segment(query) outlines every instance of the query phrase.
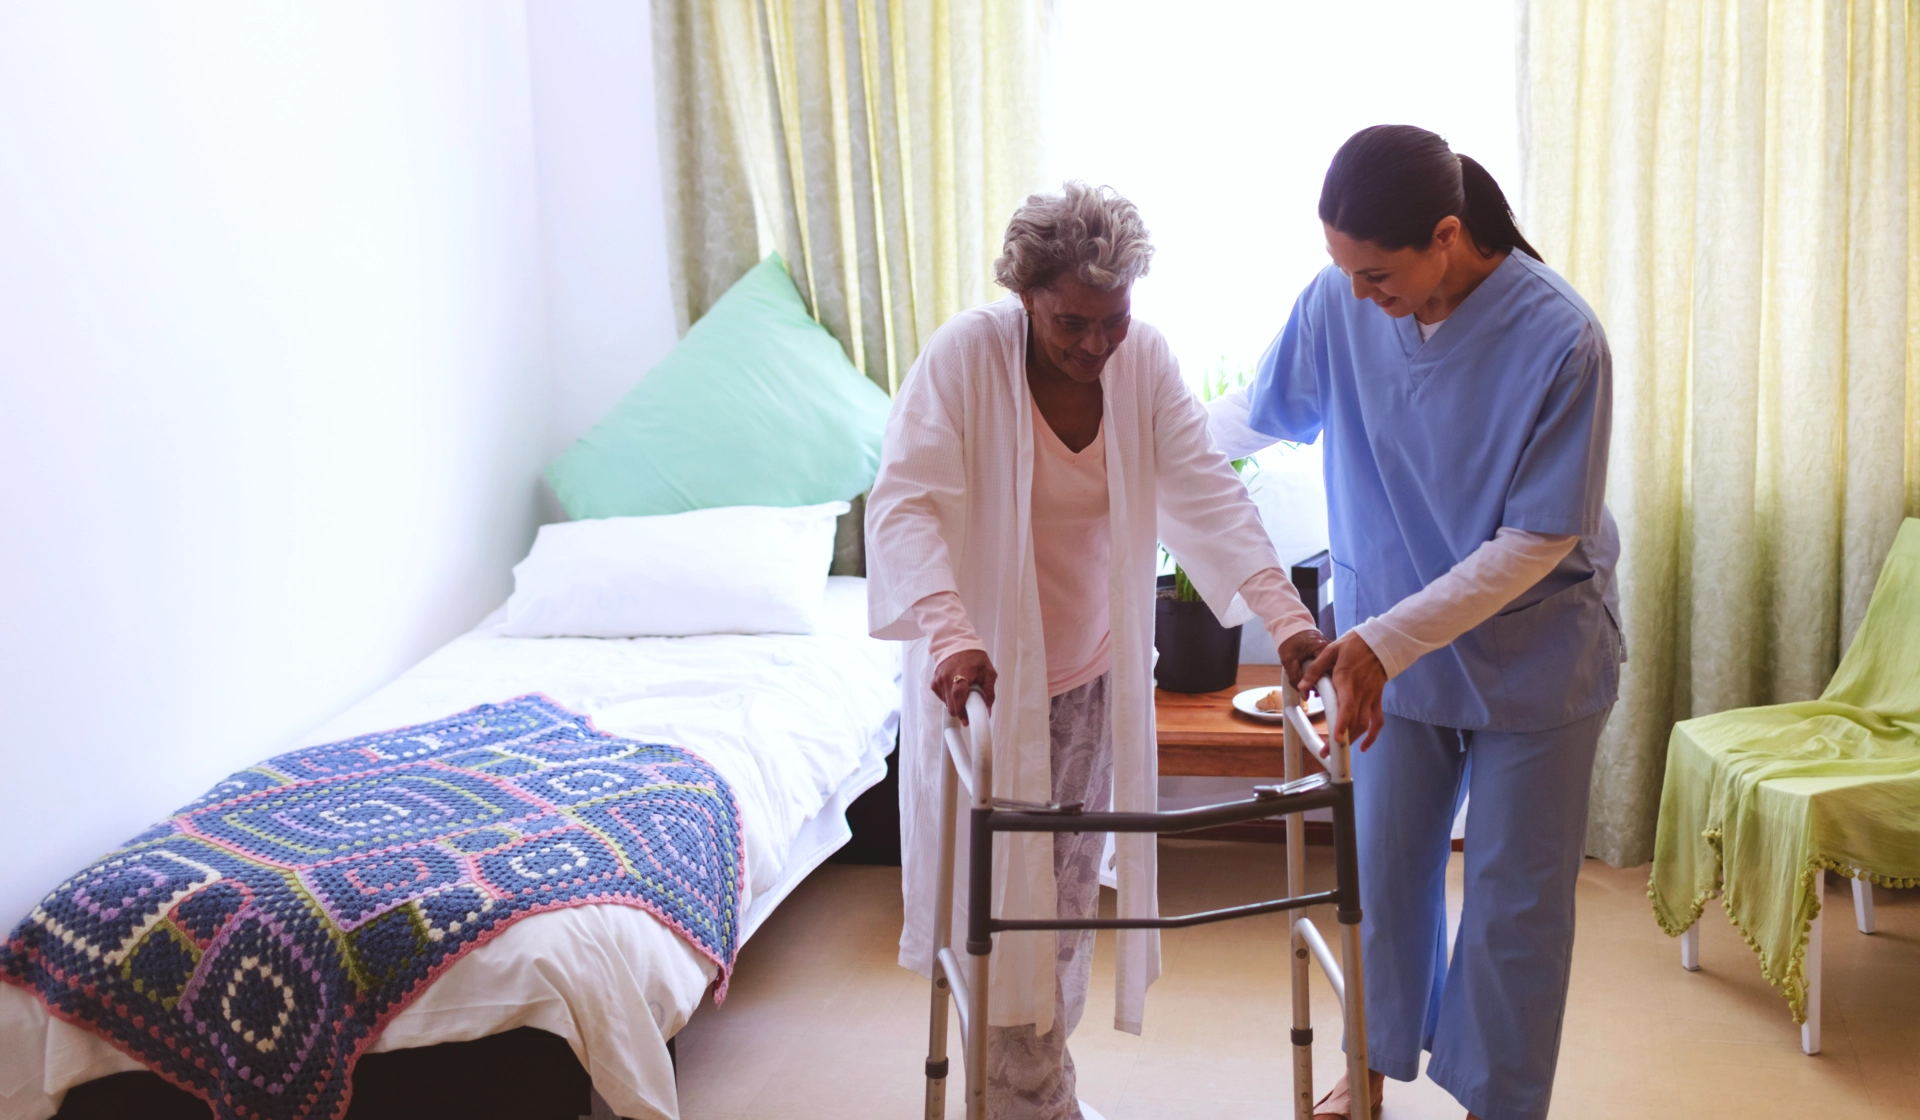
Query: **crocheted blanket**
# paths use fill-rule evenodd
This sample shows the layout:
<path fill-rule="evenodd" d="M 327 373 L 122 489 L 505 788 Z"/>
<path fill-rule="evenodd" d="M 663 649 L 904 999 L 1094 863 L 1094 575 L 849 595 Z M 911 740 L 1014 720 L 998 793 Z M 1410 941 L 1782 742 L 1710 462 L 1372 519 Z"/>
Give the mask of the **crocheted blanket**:
<path fill-rule="evenodd" d="M 521 918 L 559 907 L 614 903 L 647 909 L 720 966 L 720 998 L 735 954 L 743 848 L 734 792 L 715 770 L 686 750 L 614 737 L 537 695 L 429 723 L 290 752 L 233 775 L 195 802 L 62 884 L 0 946 L 0 977 L 35 991 L 52 1013 L 105 1039 L 233 1120 L 337 1118 L 346 1112 L 354 1063 L 385 1025 L 444 969 Z"/>

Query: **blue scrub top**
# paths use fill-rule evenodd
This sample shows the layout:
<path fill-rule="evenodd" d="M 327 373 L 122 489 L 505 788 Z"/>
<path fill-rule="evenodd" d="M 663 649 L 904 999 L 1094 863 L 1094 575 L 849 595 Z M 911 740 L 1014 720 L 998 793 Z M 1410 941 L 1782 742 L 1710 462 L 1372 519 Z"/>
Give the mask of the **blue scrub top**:
<path fill-rule="evenodd" d="M 1582 539 L 1553 572 L 1488 621 L 1414 663 L 1386 686 L 1382 706 L 1398 716 L 1447 727 L 1526 733 L 1561 726 L 1613 704 L 1623 652 L 1613 578 L 1619 540 L 1604 501 L 1612 408 L 1610 351 L 1595 314 L 1559 274 L 1516 250 L 1422 343 L 1414 318 L 1392 319 L 1369 300 L 1355 298 L 1348 277 L 1330 265 L 1301 294 L 1284 329 L 1262 358 L 1250 399 L 1252 428 L 1278 438 L 1308 443 L 1326 433 L 1324 462 L 1339 630 L 1382 613 L 1448 571 L 1504 527 Z"/>

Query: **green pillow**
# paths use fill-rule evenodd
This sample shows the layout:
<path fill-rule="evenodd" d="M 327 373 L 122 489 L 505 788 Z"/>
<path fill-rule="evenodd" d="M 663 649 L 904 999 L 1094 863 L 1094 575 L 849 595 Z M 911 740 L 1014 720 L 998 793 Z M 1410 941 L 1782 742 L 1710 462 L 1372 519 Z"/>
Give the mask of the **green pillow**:
<path fill-rule="evenodd" d="M 659 515 L 723 506 L 795 507 L 853 498 L 869 489 L 876 476 L 890 397 L 851 365 L 838 341 L 810 317 L 777 253 L 744 275 L 606 417 L 550 465 L 546 476 L 571 519 Z"/>

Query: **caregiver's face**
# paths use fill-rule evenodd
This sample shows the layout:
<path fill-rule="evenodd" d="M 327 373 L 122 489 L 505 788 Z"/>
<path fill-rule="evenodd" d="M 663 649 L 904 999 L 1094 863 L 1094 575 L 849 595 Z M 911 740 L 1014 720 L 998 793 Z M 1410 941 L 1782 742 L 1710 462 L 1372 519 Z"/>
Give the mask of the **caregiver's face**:
<path fill-rule="evenodd" d="M 1392 318 L 1408 317 L 1433 298 L 1447 271 L 1450 248 L 1463 232 L 1457 217 L 1448 216 L 1441 221 L 1430 244 L 1425 249 L 1407 248 L 1388 250 L 1373 242 L 1357 240 L 1323 222 L 1328 252 L 1335 264 L 1349 277 L 1355 298 L 1372 300 Z"/>
<path fill-rule="evenodd" d="M 1070 275 L 1062 275 L 1046 287 L 1023 292 L 1021 298 L 1030 319 L 1034 344 L 1050 365 L 1078 383 L 1096 382 L 1116 348 L 1125 340 L 1130 326 L 1130 285 L 1111 290 L 1096 289 Z"/>

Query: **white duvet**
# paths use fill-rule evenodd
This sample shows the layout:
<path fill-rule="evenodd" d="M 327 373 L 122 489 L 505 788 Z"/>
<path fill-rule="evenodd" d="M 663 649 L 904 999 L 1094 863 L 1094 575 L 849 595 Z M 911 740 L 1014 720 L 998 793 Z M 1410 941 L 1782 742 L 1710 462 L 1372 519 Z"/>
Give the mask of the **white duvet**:
<path fill-rule="evenodd" d="M 705 758 L 731 783 L 739 802 L 746 849 L 742 941 L 799 880 L 847 838 L 844 806 L 881 777 L 899 715 L 899 645 L 867 638 L 864 580 L 830 579 L 822 628 L 814 634 L 628 639 L 519 639 L 500 637 L 500 612 L 309 736 L 303 746 L 436 719 L 475 705 L 540 692 L 613 734 L 684 746 Z M 613 1111 L 638 1120 L 679 1116 L 665 1042 L 687 1022 L 716 974 L 715 966 L 642 909 L 591 905 L 529 916 L 463 958 L 387 1026 L 374 1052 L 477 1038 L 523 1025 L 566 1037 Z M 142 1066 L 90 1034 L 51 1018 L 35 998 L 14 985 L 0 984 L 0 1120 L 46 1120 L 73 1085 Z"/>

